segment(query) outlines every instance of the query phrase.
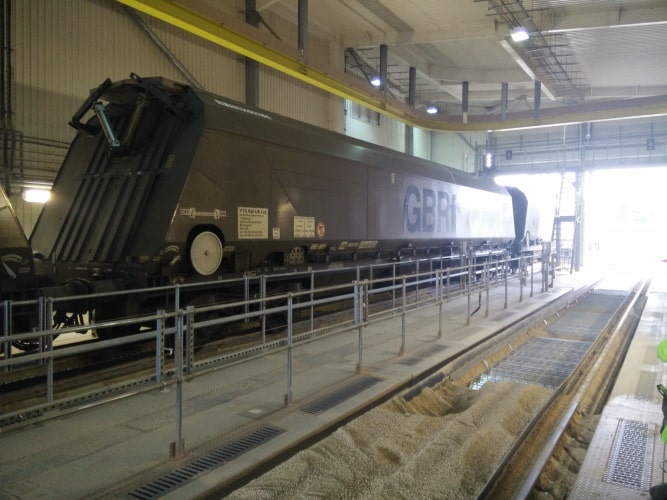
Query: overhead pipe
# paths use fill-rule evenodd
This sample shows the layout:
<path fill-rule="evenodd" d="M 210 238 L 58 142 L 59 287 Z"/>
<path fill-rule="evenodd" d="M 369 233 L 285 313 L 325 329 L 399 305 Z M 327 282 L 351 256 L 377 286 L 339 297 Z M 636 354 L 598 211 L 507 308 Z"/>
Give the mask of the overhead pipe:
<path fill-rule="evenodd" d="M 277 41 L 262 37 L 263 33 L 256 30 L 251 32 L 245 27 L 229 20 L 221 24 L 176 3 L 165 0 L 116 0 L 121 3 L 193 34 L 323 90 L 410 125 L 430 130 L 451 131 L 473 131 L 504 130 L 633 117 L 667 115 L 667 95 L 608 102 L 568 106 L 543 110 L 539 119 L 534 119 L 532 111 L 508 113 L 506 120 L 490 120 L 488 115 L 468 116 L 468 124 L 462 124 L 460 117 L 442 114 L 430 115 L 419 110 L 412 110 L 406 103 L 389 99 L 380 92 L 367 87 L 358 81 L 331 67 L 319 68 L 305 62 L 298 51 L 285 45 L 278 46 Z M 197 3 L 198 8 L 206 8 L 203 4 Z"/>

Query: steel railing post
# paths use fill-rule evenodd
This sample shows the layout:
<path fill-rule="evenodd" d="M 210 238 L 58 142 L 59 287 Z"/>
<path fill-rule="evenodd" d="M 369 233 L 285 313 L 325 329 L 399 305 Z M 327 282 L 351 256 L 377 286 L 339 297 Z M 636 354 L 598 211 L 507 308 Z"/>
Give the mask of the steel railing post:
<path fill-rule="evenodd" d="M 267 288 L 266 277 L 265 275 L 260 275 L 260 296 L 261 300 L 260 307 L 262 312 L 261 321 L 261 333 L 262 345 L 266 343 L 266 314 L 265 312 L 267 307 L 266 300 L 266 292 Z"/>
<path fill-rule="evenodd" d="M 396 281 L 396 264 L 394 261 L 392 264 L 392 311 L 395 311 L 396 305 L 396 284 L 395 279 Z"/>
<path fill-rule="evenodd" d="M 3 353 L 5 359 L 11 359 L 12 355 L 12 348 L 10 339 L 11 333 L 11 327 L 12 323 L 11 318 L 11 302 L 8 300 L 3 300 Z M 7 372 L 11 371 L 12 366 L 10 365 L 5 366 L 3 371 Z"/>
<path fill-rule="evenodd" d="M 467 309 L 466 322 L 466 326 L 470 325 L 471 311 L 471 291 L 472 269 L 472 260 L 468 257 L 467 267 L 468 266 L 466 282 L 467 281 L 466 287 L 467 297 Z"/>
<path fill-rule="evenodd" d="M 490 276 L 489 278 L 490 270 L 490 265 L 488 261 L 487 261 L 484 268 L 485 280 L 484 278 L 485 290 L 486 303 L 485 310 L 485 318 L 489 318 L 490 308 Z"/>
<path fill-rule="evenodd" d="M 195 352 L 195 308 L 191 305 L 186 306 L 185 325 L 185 366 L 185 373 L 191 373 L 193 365 Z"/>
<path fill-rule="evenodd" d="M 165 325 L 165 310 L 158 310 L 156 316 L 157 316 L 156 325 L 156 365 L 155 370 L 156 383 L 161 384 L 162 382 L 164 361 L 165 331 L 164 333 Z"/>
<path fill-rule="evenodd" d="M 438 311 L 438 330 L 437 337 L 442 339 L 443 311 L 443 298 L 442 267 L 436 271 L 436 275 L 437 281 L 436 290 L 438 301 L 439 310 Z"/>
<path fill-rule="evenodd" d="M 450 272 L 451 274 L 451 269 L 449 266 L 446 270 L 446 283 L 445 296 L 447 300 L 449 297 L 449 293 L 451 282 L 451 277 Z"/>
<path fill-rule="evenodd" d="M 38 331 L 43 332 L 46 328 L 46 323 L 45 298 L 41 296 L 38 299 Z M 38 340 L 39 350 L 40 354 L 44 352 L 44 337 L 40 336 Z M 44 362 L 44 358 L 40 358 L 39 363 L 40 366 L 43 366 Z"/>
<path fill-rule="evenodd" d="M 508 307 L 508 285 L 509 271 L 508 273 L 509 267 L 509 262 L 506 256 L 505 258 L 504 256 L 503 263 L 504 288 L 504 309 L 506 310 Z"/>
<path fill-rule="evenodd" d="M 518 265 L 519 275 L 520 289 L 520 293 L 519 302 L 523 302 L 523 297 L 524 275 L 524 267 L 525 263 L 522 255 L 519 258 Z"/>
<path fill-rule="evenodd" d="M 401 346 L 399 351 L 399 355 L 403 355 L 405 351 L 406 341 L 406 296 L 407 292 L 406 283 L 406 278 L 405 274 L 402 278 L 402 302 L 401 325 Z"/>
<path fill-rule="evenodd" d="M 250 298 L 250 291 L 249 278 L 247 273 L 244 273 L 243 277 L 244 283 L 244 313 L 245 315 L 244 322 L 248 322 L 249 320 L 248 316 L 249 312 L 249 306 L 248 302 Z"/>
<path fill-rule="evenodd" d="M 358 361 L 355 372 L 360 373 L 363 365 L 363 284 L 358 280 L 354 282 L 354 321 L 358 326 Z"/>
<path fill-rule="evenodd" d="M 310 288 L 311 292 L 310 295 L 310 330 L 313 331 L 314 329 L 314 300 L 315 294 L 314 296 L 315 284 L 315 275 L 314 271 L 311 271 L 310 282 Z"/>
<path fill-rule="evenodd" d="M 52 355 L 53 349 L 53 334 L 51 333 L 46 338 L 46 351 L 50 354 L 47 361 L 47 402 L 51 403 L 54 399 L 54 359 Z M 53 322 L 48 320 L 53 317 L 53 298 L 50 297 L 46 299 L 45 318 L 46 330 L 52 330 L 52 326 Z"/>
<path fill-rule="evenodd" d="M 176 312 L 176 324 L 174 361 L 176 373 L 176 439 L 174 449 L 174 453 L 176 457 L 180 457 L 184 450 L 183 441 L 183 360 L 184 362 L 183 349 L 184 344 L 183 331 L 184 316 L 182 310 L 178 309 Z"/>
<path fill-rule="evenodd" d="M 287 354 L 287 384 L 286 405 L 291 407 L 292 401 L 292 351 L 293 347 L 292 326 L 292 318 L 293 296 L 292 292 L 289 292 L 287 299 L 287 339 L 288 343 Z"/>

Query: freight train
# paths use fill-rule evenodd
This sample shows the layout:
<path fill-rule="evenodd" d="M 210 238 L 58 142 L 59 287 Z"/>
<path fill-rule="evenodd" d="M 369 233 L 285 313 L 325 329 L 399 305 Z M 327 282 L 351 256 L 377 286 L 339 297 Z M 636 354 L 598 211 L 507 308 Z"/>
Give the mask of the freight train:
<path fill-rule="evenodd" d="M 0 242 L 2 298 L 26 297 L 25 290 L 37 290 L 34 294 L 77 295 L 219 279 L 232 275 L 335 267 L 348 262 L 399 262 L 426 254 L 443 256 L 458 265 L 466 255 L 521 251 L 539 245 L 546 232 L 526 225 L 536 221 L 527 215 L 530 206 L 521 191 L 498 186 L 491 179 L 466 173 L 335 133 L 159 77 L 143 78 L 133 75 L 128 79 L 112 83 L 109 79 L 93 90 L 69 123 L 78 130 L 54 183 L 50 196 L 27 243 L 9 240 Z M 99 300 L 76 311 L 54 311 L 61 321 L 94 311 L 97 320 L 155 311 L 156 299 L 144 294 L 123 299 Z"/>

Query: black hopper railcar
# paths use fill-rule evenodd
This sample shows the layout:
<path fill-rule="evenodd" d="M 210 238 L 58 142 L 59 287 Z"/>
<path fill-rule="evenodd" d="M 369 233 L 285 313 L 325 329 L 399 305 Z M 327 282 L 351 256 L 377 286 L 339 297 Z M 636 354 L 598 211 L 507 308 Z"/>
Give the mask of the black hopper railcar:
<path fill-rule="evenodd" d="M 51 200 L 45 205 L 29 241 L 36 256 L 37 274 L 48 278 L 48 282 L 81 293 L 135 289 L 181 282 L 211 281 L 231 275 L 336 267 L 347 261 L 389 262 L 410 259 L 421 254 L 442 255 L 454 261 L 466 255 L 508 252 L 525 234 L 516 234 L 515 218 L 525 218 L 526 205 L 513 207 L 513 198 L 521 198 L 520 192 L 511 192 L 489 180 L 258 109 L 162 78 L 132 78 L 112 83 L 109 79 L 92 92 L 70 122 L 78 130 L 52 188 Z M 108 299 L 91 304 L 97 320 L 155 311 L 160 299 L 144 294 L 119 301 Z"/>

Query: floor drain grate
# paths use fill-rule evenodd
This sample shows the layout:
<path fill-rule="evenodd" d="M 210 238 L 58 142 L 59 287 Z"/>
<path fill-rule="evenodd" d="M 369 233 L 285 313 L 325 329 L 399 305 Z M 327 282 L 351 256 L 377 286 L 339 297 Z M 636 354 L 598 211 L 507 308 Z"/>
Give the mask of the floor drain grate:
<path fill-rule="evenodd" d="M 373 386 L 375 384 L 381 380 L 379 378 L 371 377 L 364 377 L 353 381 L 342 388 L 334 390 L 315 400 L 303 406 L 301 410 L 306 413 L 315 414 L 325 411 L 354 396 Z"/>
<path fill-rule="evenodd" d="M 610 456 L 604 476 L 604 481 L 609 483 L 640 490 L 648 490 L 650 481 L 650 467 L 653 450 L 652 449 L 651 431 L 646 423 L 630 420 L 620 420 L 618 430 L 614 439 Z"/>
<path fill-rule="evenodd" d="M 234 459 L 246 452 L 263 444 L 285 431 L 279 428 L 265 425 L 251 431 L 245 435 L 231 441 L 211 452 L 195 460 L 176 470 L 166 474 L 128 493 L 126 498 L 145 499 L 157 498 L 166 494 L 171 490 L 182 486 L 199 475 Z"/>

